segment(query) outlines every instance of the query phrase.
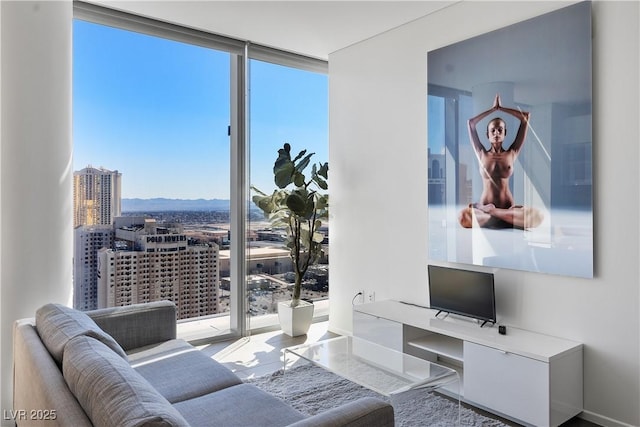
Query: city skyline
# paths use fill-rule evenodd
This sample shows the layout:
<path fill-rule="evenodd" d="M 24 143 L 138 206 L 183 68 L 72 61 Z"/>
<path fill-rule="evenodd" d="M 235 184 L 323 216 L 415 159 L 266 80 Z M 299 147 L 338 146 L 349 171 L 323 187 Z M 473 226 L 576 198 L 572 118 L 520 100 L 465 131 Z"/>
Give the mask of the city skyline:
<path fill-rule="evenodd" d="M 228 135 L 230 120 L 230 55 L 224 52 L 76 20 L 74 21 L 73 98 L 74 172 L 89 166 L 117 171 L 123 174 L 122 198 L 230 199 L 230 139 Z M 296 152 L 304 148 L 317 153 L 313 160 L 317 162 L 328 160 L 327 76 L 252 60 L 250 64 L 251 108 L 250 112 L 251 158 L 251 183 L 264 191 L 270 191 L 275 187 L 271 170 L 279 148 L 286 142 L 290 142 Z"/>

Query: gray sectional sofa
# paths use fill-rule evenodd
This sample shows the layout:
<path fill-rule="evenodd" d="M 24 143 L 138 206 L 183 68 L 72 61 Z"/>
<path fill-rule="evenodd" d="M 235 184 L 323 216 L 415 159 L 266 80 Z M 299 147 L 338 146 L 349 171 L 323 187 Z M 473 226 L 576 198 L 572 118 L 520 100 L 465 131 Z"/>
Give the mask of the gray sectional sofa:
<path fill-rule="evenodd" d="M 173 302 L 160 302 L 82 312 L 57 304 L 47 304 L 37 311 L 35 319 L 18 320 L 14 326 L 14 407 L 11 413 L 19 426 L 103 426 L 107 427 L 152 426 L 394 426 L 393 407 L 379 399 L 366 398 L 309 417 L 305 416 L 282 401 L 252 385 L 243 383 L 235 374 L 186 342 L 176 338 L 176 312 Z"/>

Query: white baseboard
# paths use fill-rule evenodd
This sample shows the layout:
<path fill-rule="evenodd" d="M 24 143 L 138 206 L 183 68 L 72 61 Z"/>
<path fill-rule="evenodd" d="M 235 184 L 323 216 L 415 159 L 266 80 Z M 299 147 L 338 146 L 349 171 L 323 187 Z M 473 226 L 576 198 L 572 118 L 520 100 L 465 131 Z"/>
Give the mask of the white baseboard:
<path fill-rule="evenodd" d="M 608 417 L 585 410 L 577 417 L 582 419 L 599 425 L 605 427 L 635 427 L 631 424 L 628 424 Z"/>
<path fill-rule="evenodd" d="M 340 335 L 345 336 L 353 336 L 352 331 L 346 330 L 339 328 L 332 327 L 330 324 L 327 331 Z"/>

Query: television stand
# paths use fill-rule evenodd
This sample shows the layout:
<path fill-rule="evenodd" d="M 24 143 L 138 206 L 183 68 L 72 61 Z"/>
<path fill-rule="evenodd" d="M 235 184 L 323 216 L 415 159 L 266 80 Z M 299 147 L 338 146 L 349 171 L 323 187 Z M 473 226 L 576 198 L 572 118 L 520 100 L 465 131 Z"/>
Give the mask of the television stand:
<path fill-rule="evenodd" d="M 508 335 L 499 335 L 497 328 L 479 328 L 471 322 L 453 317 L 436 318 L 437 311 L 410 304 L 404 304 L 397 301 L 380 301 L 354 306 L 353 319 L 353 335 L 457 370 L 461 377 L 460 398 L 466 402 L 522 424 L 534 426 L 558 426 L 581 412 L 583 408 L 583 345 L 577 342 L 524 330 L 510 326 Z M 455 395 L 455 391 L 448 390 L 451 395 Z"/>
<path fill-rule="evenodd" d="M 442 310 L 438 310 L 434 317 L 437 318 L 444 320 L 446 318 L 451 314 L 456 314 L 446 311 Z M 476 320 L 476 324 L 477 323 L 483 322 L 479 325 L 481 329 L 485 324 L 490 323 L 491 323 L 492 327 L 495 323 L 490 321 L 490 320 L 477 319 L 469 318 L 472 320 Z M 445 313 L 445 316 L 441 318 L 438 317 L 441 313 Z M 408 304 L 403 302 L 402 302 L 404 304 Z"/>

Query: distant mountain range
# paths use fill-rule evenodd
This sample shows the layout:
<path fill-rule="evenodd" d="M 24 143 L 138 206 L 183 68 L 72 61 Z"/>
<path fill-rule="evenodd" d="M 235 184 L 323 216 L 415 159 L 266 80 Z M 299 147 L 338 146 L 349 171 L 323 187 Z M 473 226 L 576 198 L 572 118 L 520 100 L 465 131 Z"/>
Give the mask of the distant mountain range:
<path fill-rule="evenodd" d="M 121 199 L 122 203 L 122 212 L 151 212 L 174 211 L 195 211 L 230 210 L 230 201 L 222 199 L 197 199 L 193 200 L 185 199 L 170 199 L 164 198 L 142 199 L 137 198 L 129 199 Z"/>

